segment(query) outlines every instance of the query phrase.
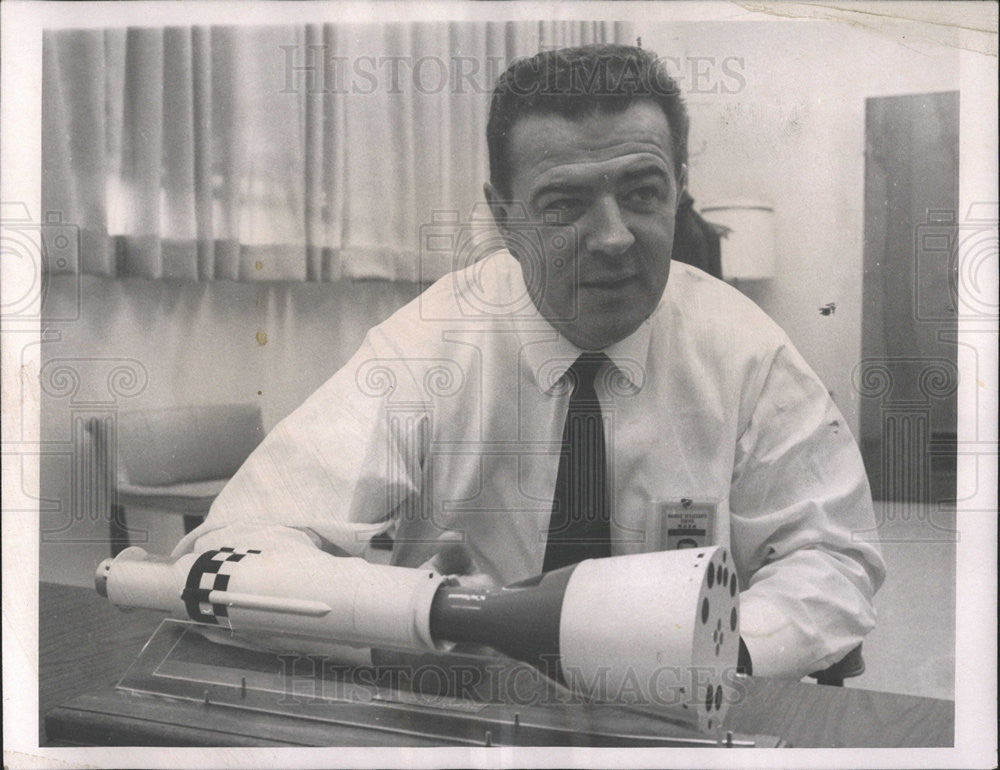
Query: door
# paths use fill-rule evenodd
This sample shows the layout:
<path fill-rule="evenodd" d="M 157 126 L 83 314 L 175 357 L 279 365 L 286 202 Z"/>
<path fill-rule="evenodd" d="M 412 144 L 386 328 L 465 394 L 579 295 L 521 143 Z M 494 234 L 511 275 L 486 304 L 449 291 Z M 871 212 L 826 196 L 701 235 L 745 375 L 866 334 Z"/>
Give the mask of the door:
<path fill-rule="evenodd" d="M 957 323 L 955 246 L 958 235 L 958 160 L 959 94 L 955 92 L 868 98 L 866 108 L 864 301 L 862 359 L 854 374 L 855 384 L 861 394 L 861 447 L 876 500 L 938 502 L 955 499 L 956 390 L 958 377 L 955 338 Z"/>

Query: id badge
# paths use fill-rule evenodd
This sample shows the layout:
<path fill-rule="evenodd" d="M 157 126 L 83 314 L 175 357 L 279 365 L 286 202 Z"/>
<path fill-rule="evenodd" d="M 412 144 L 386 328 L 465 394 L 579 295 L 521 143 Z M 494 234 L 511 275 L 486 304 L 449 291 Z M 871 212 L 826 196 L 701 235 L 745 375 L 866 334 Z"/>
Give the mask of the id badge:
<path fill-rule="evenodd" d="M 696 500 L 689 498 L 683 498 L 673 501 L 665 501 L 660 504 L 661 539 L 665 550 L 706 547 L 713 544 L 714 534 L 718 503 L 714 501 Z"/>

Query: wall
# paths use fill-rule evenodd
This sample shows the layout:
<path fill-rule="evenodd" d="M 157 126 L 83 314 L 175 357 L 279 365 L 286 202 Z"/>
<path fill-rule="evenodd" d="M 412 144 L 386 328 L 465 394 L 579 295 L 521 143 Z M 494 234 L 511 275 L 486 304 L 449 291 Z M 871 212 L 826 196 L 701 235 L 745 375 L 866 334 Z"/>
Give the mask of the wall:
<path fill-rule="evenodd" d="M 138 409 L 197 404 L 255 402 L 261 405 L 265 429 L 271 428 L 336 371 L 359 346 L 367 330 L 418 294 L 416 285 L 376 281 L 332 284 L 249 283 L 219 282 L 202 283 L 138 280 L 114 281 L 91 277 L 59 276 L 50 283 L 45 314 L 52 319 L 77 319 L 46 323 L 41 384 L 42 439 L 45 445 L 40 472 L 41 579 L 90 586 L 95 565 L 109 553 L 107 522 L 79 502 L 80 487 L 72 463 L 79 419 L 116 409 Z M 129 526 L 149 530 L 148 549 L 167 552 L 183 533 L 179 517 L 137 513 L 129 515 Z"/>
<path fill-rule="evenodd" d="M 643 29 L 643 46 L 668 59 L 678 58 L 682 89 L 687 93 L 691 119 L 689 180 L 696 206 L 713 199 L 748 197 L 770 201 L 775 207 L 777 270 L 774 280 L 746 282 L 738 286 L 782 326 L 831 391 L 855 437 L 858 433 L 859 402 L 849 376 L 860 358 L 862 309 L 865 98 L 873 96 L 955 90 L 959 87 L 958 49 L 929 48 L 916 39 L 898 41 L 841 23 L 793 21 L 738 24 L 679 24 L 668 29 Z M 819 308 L 833 302 L 837 307 L 832 315 L 820 315 Z"/>

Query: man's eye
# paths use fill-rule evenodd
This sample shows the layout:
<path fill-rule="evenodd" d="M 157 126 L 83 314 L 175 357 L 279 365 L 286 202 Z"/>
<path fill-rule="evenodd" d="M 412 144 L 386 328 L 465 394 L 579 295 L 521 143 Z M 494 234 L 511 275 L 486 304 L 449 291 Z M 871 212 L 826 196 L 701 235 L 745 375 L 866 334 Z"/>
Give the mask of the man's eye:
<path fill-rule="evenodd" d="M 659 202 L 661 198 L 660 190 L 656 187 L 652 185 L 647 185 L 630 190 L 626 195 L 626 201 L 631 204 L 640 205 L 651 205 Z"/>
<path fill-rule="evenodd" d="M 568 198 L 561 198 L 548 203 L 543 207 L 545 211 L 559 215 L 561 221 L 566 221 L 576 218 L 582 212 L 584 205 L 582 201 L 578 199 Z"/>

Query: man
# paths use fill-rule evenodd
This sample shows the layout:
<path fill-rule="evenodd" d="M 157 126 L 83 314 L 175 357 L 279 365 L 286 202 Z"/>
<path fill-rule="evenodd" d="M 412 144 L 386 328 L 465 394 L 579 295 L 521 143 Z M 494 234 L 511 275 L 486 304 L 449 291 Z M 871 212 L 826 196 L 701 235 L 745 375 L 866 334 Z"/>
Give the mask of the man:
<path fill-rule="evenodd" d="M 391 532 L 393 564 L 432 565 L 449 544 L 461 543 L 469 571 L 502 585 L 581 558 L 714 543 L 729 546 L 741 581 L 742 637 L 756 675 L 800 677 L 843 658 L 875 624 L 871 597 L 885 576 L 878 549 L 851 536 L 874 527 L 870 493 L 857 449 L 827 391 L 774 323 L 740 293 L 700 271 L 671 260 L 676 212 L 685 190 L 687 118 L 678 90 L 649 52 L 618 45 L 546 52 L 511 65 L 494 92 L 488 131 L 491 179 L 484 192 L 507 249 L 489 255 L 443 278 L 369 334 L 354 358 L 269 435 L 216 501 L 205 524 L 180 543 L 175 551 L 264 542 L 366 555 L 372 536 Z M 674 534 L 677 523 L 688 525 L 683 543 Z"/>

